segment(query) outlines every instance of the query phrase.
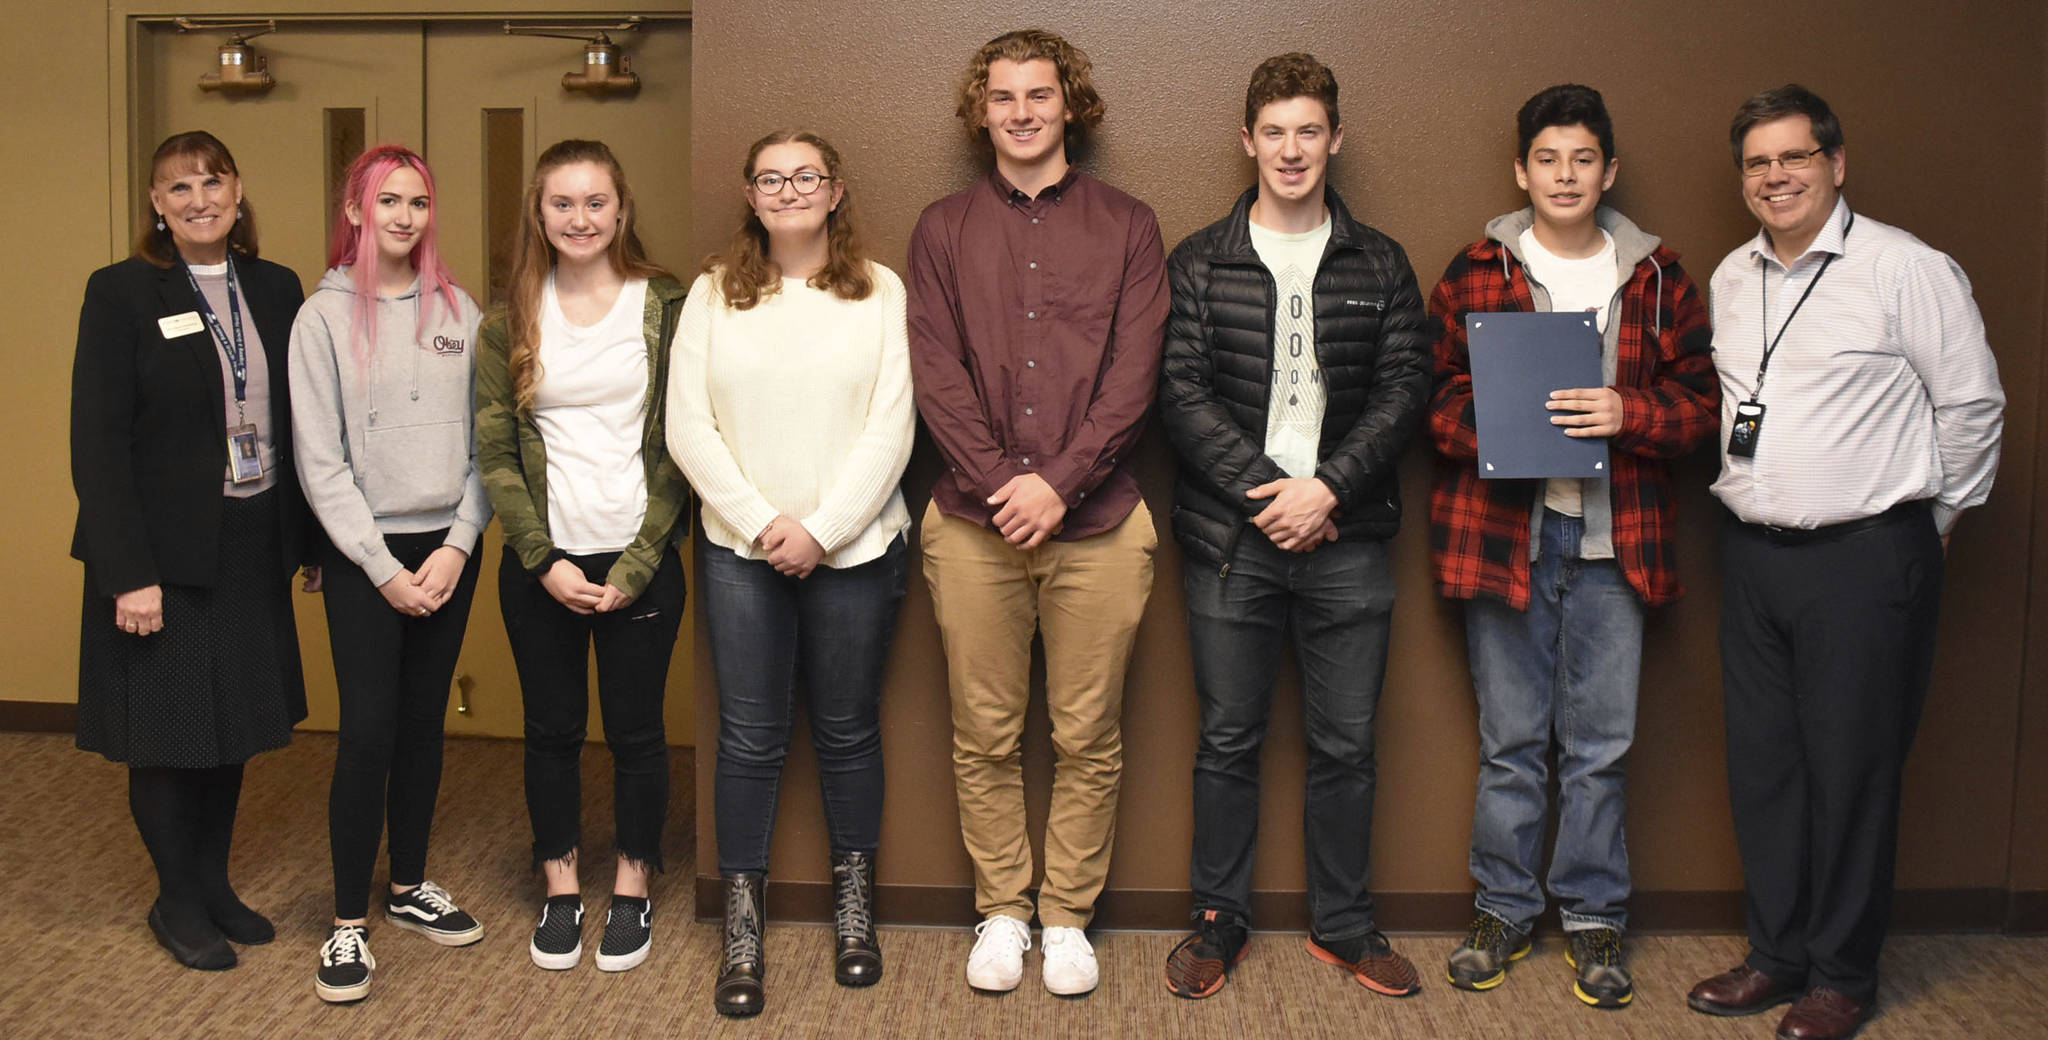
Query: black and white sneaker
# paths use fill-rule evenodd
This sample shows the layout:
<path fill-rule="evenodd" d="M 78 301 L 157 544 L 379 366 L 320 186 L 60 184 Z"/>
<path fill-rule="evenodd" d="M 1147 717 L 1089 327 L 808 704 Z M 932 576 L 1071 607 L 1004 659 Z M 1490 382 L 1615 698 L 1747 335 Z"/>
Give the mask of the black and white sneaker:
<path fill-rule="evenodd" d="M 329 938 L 320 949 L 320 967 L 316 975 L 316 992 L 322 1000 L 331 1003 L 348 1003 L 361 1000 L 368 994 L 375 962 L 366 943 L 367 928 L 357 925 L 335 925 Z"/>
<path fill-rule="evenodd" d="M 387 895 L 387 920 L 401 928 L 421 934 L 438 944 L 446 946 L 463 946 L 477 942 L 483 937 L 484 929 L 473 917 L 457 907 L 444 889 L 431 881 L 427 881 L 403 893 Z"/>
<path fill-rule="evenodd" d="M 600 971 L 617 972 L 629 970 L 644 962 L 651 949 L 651 899 L 643 897 L 639 898 L 614 895 L 609 908 L 606 930 L 595 959 L 596 966 Z"/>
<path fill-rule="evenodd" d="M 536 966 L 549 970 L 565 970 L 573 968 L 579 963 L 581 954 L 581 923 L 584 911 L 579 895 L 568 894 L 549 897 L 544 905 L 541 918 L 534 931 L 530 947 L 531 959 Z"/>

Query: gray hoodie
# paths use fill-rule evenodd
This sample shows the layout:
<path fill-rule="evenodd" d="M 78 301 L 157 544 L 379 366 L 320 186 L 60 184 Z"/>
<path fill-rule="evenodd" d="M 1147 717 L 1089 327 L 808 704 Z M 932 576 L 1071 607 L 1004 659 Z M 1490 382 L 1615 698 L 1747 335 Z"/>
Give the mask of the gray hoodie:
<path fill-rule="evenodd" d="M 351 343 L 356 289 L 345 267 L 329 270 L 297 315 L 290 338 L 289 363 L 295 453 L 299 478 L 310 506 L 341 554 L 362 568 L 372 584 L 381 586 L 404 569 L 384 544 L 383 535 L 448 530 L 444 544 L 472 554 L 493 512 L 477 467 L 473 420 L 473 369 L 480 312 L 472 299 L 458 290 L 459 312 L 451 314 L 439 294 L 428 305 L 432 323 L 416 334 L 421 301 L 419 281 L 397 298 L 379 294 L 375 350 L 367 373 L 357 364 Z"/>
<path fill-rule="evenodd" d="M 1618 273 L 1617 285 L 1609 310 L 1610 317 L 1602 337 L 1602 378 L 1608 386 L 1616 380 L 1621 298 L 1637 266 L 1652 256 L 1662 240 L 1644 231 L 1617 211 L 1604 206 L 1597 208 L 1594 222 L 1613 239 Z M 1615 557 L 1612 535 L 1612 508 L 1610 480 L 1586 478 L 1581 486 L 1585 525 L 1580 548 L 1581 559 L 1610 559 Z M 1504 272 L 1510 256 L 1521 264 L 1519 236 L 1534 224 L 1534 207 L 1526 207 L 1492 219 L 1485 227 L 1485 236 L 1503 246 L 1502 261 Z M 1532 562 L 1540 549 L 1544 495 L 1538 493 L 1532 510 L 1530 548 Z M 1539 310 L 1550 311 L 1552 306 L 1548 290 L 1533 277 L 1527 277 L 1533 303 Z M 1652 294 L 1652 300 L 1661 301 L 1661 291 Z M 1660 280 L 1662 269 L 1652 264 Z"/>

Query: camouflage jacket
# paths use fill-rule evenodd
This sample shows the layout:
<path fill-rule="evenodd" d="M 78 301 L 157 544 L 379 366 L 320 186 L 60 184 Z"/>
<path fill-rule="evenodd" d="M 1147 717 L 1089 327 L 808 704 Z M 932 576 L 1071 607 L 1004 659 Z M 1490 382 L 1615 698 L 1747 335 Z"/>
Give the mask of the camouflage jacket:
<path fill-rule="evenodd" d="M 528 571 L 538 576 L 563 555 L 550 536 L 547 514 L 546 449 L 533 417 L 518 408 L 508 361 L 510 340 L 506 310 L 495 306 L 481 326 L 475 372 L 478 463 L 507 544 Z M 643 320 L 649 370 L 641 447 L 649 500 L 639 533 L 609 571 L 605 582 L 636 598 L 646 589 L 667 547 L 687 539 L 689 490 L 684 477 L 666 449 L 664 425 L 671 339 L 688 290 L 672 278 L 660 277 L 650 280 Z"/>

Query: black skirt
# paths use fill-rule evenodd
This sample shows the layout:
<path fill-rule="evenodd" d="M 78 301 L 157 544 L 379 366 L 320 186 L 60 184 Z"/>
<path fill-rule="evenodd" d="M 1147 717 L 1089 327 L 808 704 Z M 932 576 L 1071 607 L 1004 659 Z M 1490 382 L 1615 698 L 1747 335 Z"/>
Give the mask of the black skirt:
<path fill-rule="evenodd" d="M 220 569 L 211 588 L 172 584 L 163 585 L 163 629 L 147 636 L 132 635 L 114 626 L 114 599 L 97 594 L 88 575 L 82 617 L 77 747 L 135 767 L 205 768 L 240 763 L 260 752 L 288 745 L 293 727 L 307 712 L 291 593 L 292 574 L 281 563 L 277 488 L 246 499 L 224 498 L 220 532 Z"/>

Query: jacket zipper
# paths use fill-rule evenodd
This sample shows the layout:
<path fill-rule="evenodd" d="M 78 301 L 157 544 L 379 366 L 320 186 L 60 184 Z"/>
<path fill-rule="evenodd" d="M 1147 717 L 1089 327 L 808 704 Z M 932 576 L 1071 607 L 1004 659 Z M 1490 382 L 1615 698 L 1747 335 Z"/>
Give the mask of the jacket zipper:
<path fill-rule="evenodd" d="M 1277 321 L 1277 281 L 1262 259 L 1256 259 L 1252 264 L 1261 274 L 1266 290 L 1266 301 L 1268 349 L 1265 361 L 1264 389 L 1268 399 L 1261 416 L 1270 421 L 1275 355 L 1277 344 L 1275 329 Z M 1313 329 L 1316 319 L 1314 304 L 1315 287 L 1323 267 L 1338 248 L 1333 241 L 1326 244 L 1315 271 L 1311 275 L 1310 321 Z M 1224 552 L 1224 562 L 1219 569 L 1219 578 L 1228 578 L 1236 546 L 1244 530 L 1245 522 L 1241 521 L 1233 530 Z M 1320 350 L 1321 338 L 1317 337 L 1317 365 L 1321 368 Z"/>

